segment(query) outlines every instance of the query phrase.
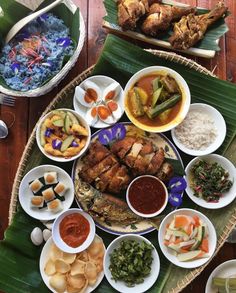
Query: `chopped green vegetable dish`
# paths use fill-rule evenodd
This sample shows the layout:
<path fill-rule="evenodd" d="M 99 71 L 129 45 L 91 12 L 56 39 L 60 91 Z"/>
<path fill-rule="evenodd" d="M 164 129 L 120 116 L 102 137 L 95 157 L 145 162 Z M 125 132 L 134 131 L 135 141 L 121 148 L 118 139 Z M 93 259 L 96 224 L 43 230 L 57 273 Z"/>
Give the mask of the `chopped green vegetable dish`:
<path fill-rule="evenodd" d="M 152 255 L 153 246 L 143 241 L 140 243 L 134 240 L 128 240 L 121 242 L 119 247 L 113 251 L 110 255 L 110 264 L 109 268 L 111 272 L 112 277 L 115 281 L 119 280 L 123 280 L 128 287 L 132 287 L 136 284 L 144 283 L 144 278 L 150 274 L 151 270 L 151 265 L 153 260 Z"/>
<path fill-rule="evenodd" d="M 209 163 L 204 160 L 198 160 L 194 165 L 191 170 L 193 177 L 191 187 L 194 191 L 194 195 L 200 198 L 202 198 L 208 202 L 218 202 L 223 193 L 229 190 L 234 183 L 229 179 L 229 174 L 220 164 L 216 163 Z"/>
<path fill-rule="evenodd" d="M 236 293 L 236 278 L 234 277 L 226 278 L 214 277 L 212 280 L 213 285 L 216 287 L 217 287 L 218 291 L 216 292 L 223 293 Z"/>

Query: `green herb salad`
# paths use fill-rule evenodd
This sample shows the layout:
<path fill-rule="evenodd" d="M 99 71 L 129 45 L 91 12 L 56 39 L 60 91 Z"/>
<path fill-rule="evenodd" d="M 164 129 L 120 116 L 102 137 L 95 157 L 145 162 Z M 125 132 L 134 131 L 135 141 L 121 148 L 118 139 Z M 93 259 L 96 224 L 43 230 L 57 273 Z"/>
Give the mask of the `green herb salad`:
<path fill-rule="evenodd" d="M 135 284 L 139 284 L 144 282 L 144 278 L 150 274 L 151 270 L 152 260 L 153 262 L 152 254 L 153 246 L 143 241 L 140 243 L 134 240 L 128 240 L 124 241 L 121 241 L 119 247 L 115 249 L 110 255 L 110 264 L 109 268 L 111 272 L 112 277 L 115 281 L 120 280 L 124 281 L 127 286 L 132 288 Z"/>

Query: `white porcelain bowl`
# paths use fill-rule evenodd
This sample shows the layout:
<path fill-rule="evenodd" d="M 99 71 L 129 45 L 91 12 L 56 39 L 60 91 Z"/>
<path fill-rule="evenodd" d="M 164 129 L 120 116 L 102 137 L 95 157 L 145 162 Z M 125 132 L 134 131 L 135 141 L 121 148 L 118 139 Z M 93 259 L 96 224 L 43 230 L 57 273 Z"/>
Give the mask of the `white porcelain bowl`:
<path fill-rule="evenodd" d="M 205 208 L 212 209 L 217 209 L 222 208 L 226 206 L 232 202 L 235 199 L 236 195 L 236 170 L 234 164 L 226 158 L 222 156 L 215 154 L 212 154 L 204 156 L 195 158 L 189 162 L 185 169 L 187 185 L 186 192 L 192 201 L 196 203 L 198 205 Z M 201 159 L 206 161 L 210 163 L 212 163 L 216 162 L 222 166 L 225 170 L 229 172 L 229 179 L 233 181 L 233 184 L 229 191 L 225 192 L 224 193 L 223 197 L 219 198 L 219 202 L 214 203 L 212 202 L 208 202 L 201 198 L 194 196 L 194 192 L 190 186 L 191 182 L 191 169 L 196 162 Z"/>
<path fill-rule="evenodd" d="M 207 104 L 199 103 L 194 103 L 196 104 L 191 104 L 190 107 L 189 112 L 191 111 L 195 111 L 207 114 L 214 121 L 214 125 L 217 131 L 217 135 L 215 139 L 206 149 L 202 150 L 192 149 L 188 148 L 182 143 L 180 141 L 176 135 L 175 130 L 176 129 L 171 129 L 171 135 L 174 142 L 177 147 L 182 151 L 187 154 L 194 156 L 201 156 L 206 155 L 212 153 L 218 149 L 220 147 L 224 140 L 226 135 L 226 124 L 224 119 L 220 112 L 213 107 Z"/>
<path fill-rule="evenodd" d="M 56 219 L 53 224 L 52 231 L 52 236 L 53 240 L 58 248 L 65 252 L 70 253 L 78 253 L 84 250 L 89 247 L 89 246 L 92 242 L 95 236 L 95 226 L 94 222 L 92 218 L 88 213 L 84 212 L 80 209 L 72 208 L 63 213 L 59 216 Z M 90 230 L 88 235 L 84 242 L 79 246 L 74 248 L 68 245 L 62 240 L 59 229 L 61 221 L 67 216 L 70 215 L 75 214 L 77 213 L 81 214 L 89 223 L 90 229 Z"/>
<path fill-rule="evenodd" d="M 161 180 L 154 176 L 150 175 L 141 175 L 143 176 L 136 177 L 129 185 L 126 192 L 126 200 L 130 209 L 136 214 L 140 216 L 145 218 L 149 218 L 154 217 L 158 215 L 165 209 L 168 202 L 168 193 L 167 189 L 165 185 Z M 153 213 L 148 214 L 142 213 L 136 210 L 131 203 L 129 197 L 129 192 L 131 187 L 136 181 L 146 177 L 152 178 L 159 182 L 163 187 L 165 194 L 165 199 L 164 203 L 160 209 Z M 147 195 L 148 191 L 147 189 L 145 195 Z"/>
<path fill-rule="evenodd" d="M 159 226 L 158 237 L 159 245 L 163 253 L 168 260 L 177 266 L 190 269 L 198 267 L 204 264 L 210 260 L 213 255 L 214 254 L 217 242 L 217 238 L 215 229 L 213 225 L 209 219 L 206 216 L 199 212 L 195 210 L 191 209 L 179 209 L 170 213 L 165 217 L 161 223 L 160 228 Z M 207 253 L 208 257 L 206 257 L 199 259 L 183 262 L 185 261 L 179 261 L 173 251 L 166 246 L 164 244 L 164 240 L 165 232 L 167 228 L 167 225 L 170 224 L 173 219 L 175 215 L 181 215 L 187 215 L 192 216 L 196 215 L 206 223 L 209 233 L 208 239 L 209 241 L 209 253 Z"/>
<path fill-rule="evenodd" d="M 38 146 L 40 150 L 45 156 L 54 161 L 61 162 L 68 162 L 76 159 L 82 156 L 86 151 L 90 143 L 91 137 L 91 131 L 89 126 L 83 116 L 79 115 L 78 113 L 73 110 L 64 108 L 60 108 L 62 109 L 54 109 L 56 110 L 70 112 L 81 122 L 82 126 L 84 126 L 88 132 L 88 135 L 86 143 L 82 150 L 76 155 L 69 158 L 60 157 L 58 156 L 54 156 L 46 152 L 41 144 L 40 139 L 40 133 L 42 125 L 46 118 L 50 116 L 52 112 L 52 111 L 48 113 L 40 119 L 38 123 L 37 124 L 36 135 L 36 139 Z"/>
<path fill-rule="evenodd" d="M 207 282 L 205 290 L 205 293 L 217 293 L 218 291 L 218 290 L 212 283 L 212 279 L 215 277 L 225 278 L 232 277 L 236 278 L 236 261 L 234 258 L 233 260 L 229 260 L 223 263 L 216 267 L 210 275 Z M 228 292 L 230 293 L 230 291 Z"/>
<path fill-rule="evenodd" d="M 146 131 L 158 133 L 163 132 L 170 130 L 178 125 L 183 121 L 186 116 L 188 112 L 191 100 L 190 90 L 186 82 L 181 75 L 172 69 L 167 67 L 159 66 L 150 66 L 139 71 L 134 74 L 129 80 L 125 87 L 124 92 L 124 106 L 125 112 L 131 122 L 139 128 Z M 127 105 L 127 100 L 128 92 L 135 84 L 139 79 L 145 76 L 151 75 L 157 73 L 170 74 L 176 81 L 182 93 L 182 97 L 183 101 L 181 105 L 180 111 L 174 119 L 168 123 L 161 126 L 150 126 L 142 123 L 133 116 Z"/>
<path fill-rule="evenodd" d="M 92 76 L 86 79 L 81 83 L 77 85 L 83 89 L 84 88 L 84 84 L 88 81 L 90 81 L 94 83 L 100 88 L 100 89 L 102 93 L 105 89 L 107 87 L 113 83 L 116 82 L 113 78 L 107 76 L 99 75 L 95 75 L 97 76 Z M 123 99 L 123 89 L 119 83 L 118 93 L 114 100 L 115 101 L 117 102 L 120 108 L 121 112 L 119 116 L 115 120 L 113 124 L 116 123 L 122 116 L 124 112 Z M 82 105 L 81 104 L 78 100 L 75 92 L 73 100 L 73 104 L 75 111 L 84 117 L 90 108 L 88 108 Z M 112 124 L 108 124 L 99 119 L 98 120 L 94 125 L 93 125 L 87 121 L 89 125 L 95 128 L 105 128 Z"/>
<path fill-rule="evenodd" d="M 159 256 L 155 248 L 151 242 L 144 237 L 139 235 L 133 234 L 127 234 L 125 235 L 119 236 L 119 237 L 113 240 L 107 248 L 105 255 L 104 262 L 104 272 L 107 279 L 111 286 L 118 291 L 122 293 L 134 293 L 132 292 L 138 293 L 147 292 L 148 289 L 154 284 L 158 277 L 160 269 L 160 261 Z M 121 241 L 125 241 L 126 240 L 134 240 L 140 243 L 143 241 L 153 246 L 152 256 L 153 258 L 151 270 L 150 274 L 146 277 L 144 278 L 144 282 L 140 284 L 136 284 L 135 287 L 127 287 L 123 281 L 116 281 L 112 279 L 112 277 L 111 273 L 109 269 L 110 263 L 110 255 L 113 251 L 114 249 L 118 248 Z"/>
<path fill-rule="evenodd" d="M 54 220 L 59 215 L 69 209 L 73 202 L 74 198 L 74 185 L 68 173 L 62 169 L 56 166 L 52 165 L 40 165 L 30 170 L 23 178 L 20 184 L 19 191 L 19 200 L 22 207 L 27 214 L 36 219 L 43 221 L 47 221 Z M 45 172 L 57 172 L 58 177 L 58 181 L 59 181 L 66 185 L 68 189 L 64 195 L 65 199 L 62 203 L 63 208 L 62 211 L 56 213 L 52 212 L 47 209 L 31 208 L 30 204 L 30 200 L 33 195 L 32 191 L 30 190 L 29 183 L 30 182 L 41 177 L 43 177 Z"/>

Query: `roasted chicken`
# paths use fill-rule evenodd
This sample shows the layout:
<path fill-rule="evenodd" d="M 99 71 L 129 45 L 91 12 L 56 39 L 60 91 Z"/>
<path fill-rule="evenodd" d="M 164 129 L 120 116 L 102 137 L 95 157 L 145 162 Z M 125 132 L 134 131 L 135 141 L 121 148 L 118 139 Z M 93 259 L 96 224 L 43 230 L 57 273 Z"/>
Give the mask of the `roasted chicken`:
<path fill-rule="evenodd" d="M 173 35 L 168 39 L 174 49 L 178 49 L 185 50 L 191 47 L 204 37 L 204 35 L 208 27 L 211 25 L 226 13 L 228 9 L 225 5 L 223 1 L 220 1 L 213 10 L 206 14 L 198 15 L 191 14 L 182 17 L 180 21 L 174 25 L 174 31 Z"/>
<path fill-rule="evenodd" d="M 144 34 L 156 37 L 160 31 L 164 31 L 168 29 L 170 26 L 172 22 L 179 20 L 182 16 L 187 15 L 191 13 L 196 13 L 196 8 L 191 7 L 183 8 L 175 6 L 166 5 L 162 4 L 154 3 L 154 4 L 150 6 L 149 12 L 147 17 L 145 19 L 141 27 L 141 29 L 144 33 Z"/>
<path fill-rule="evenodd" d="M 107 191 L 115 193 L 119 193 L 119 192 L 127 187 L 131 180 L 126 167 L 121 165 L 118 161 L 115 155 L 110 152 L 107 148 L 97 141 L 92 143 L 89 149 L 88 153 L 83 159 L 84 164 L 80 172 L 80 176 L 85 182 L 90 183 L 94 183 L 97 189 L 101 191 Z"/>
<path fill-rule="evenodd" d="M 93 142 L 90 147 L 87 155 L 83 159 L 83 165 L 79 173 L 80 178 L 85 182 L 94 185 L 100 192 L 111 192 L 117 194 L 126 189 L 133 178 L 137 176 L 147 174 L 156 176 L 164 181 L 168 181 L 173 174 L 173 169 L 171 165 L 165 162 L 164 152 L 163 148 L 158 148 L 149 140 L 142 138 L 130 137 L 128 136 L 123 139 L 118 141 L 113 144 L 110 150 L 106 147 L 102 145 L 97 141 Z"/>
<path fill-rule="evenodd" d="M 118 23 L 122 28 L 124 30 L 133 30 L 136 28 L 136 24 L 139 19 L 149 11 L 149 5 L 148 0 L 119 0 L 118 3 Z"/>

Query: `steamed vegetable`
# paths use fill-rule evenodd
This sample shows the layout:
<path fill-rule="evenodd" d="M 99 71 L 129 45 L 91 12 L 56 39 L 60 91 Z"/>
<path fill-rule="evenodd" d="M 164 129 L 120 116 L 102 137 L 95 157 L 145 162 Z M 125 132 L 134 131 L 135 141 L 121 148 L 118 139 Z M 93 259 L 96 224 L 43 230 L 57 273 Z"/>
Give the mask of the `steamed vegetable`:
<path fill-rule="evenodd" d="M 144 282 L 144 278 L 150 274 L 152 261 L 153 261 L 152 254 L 153 246 L 143 241 L 143 242 L 139 243 L 134 240 L 127 240 L 125 241 L 121 241 L 120 246 L 116 249 L 110 254 L 110 264 L 109 268 L 111 272 L 112 277 L 115 281 L 120 280 L 124 281 L 128 287 L 132 287 L 136 284 L 142 283 Z"/>

